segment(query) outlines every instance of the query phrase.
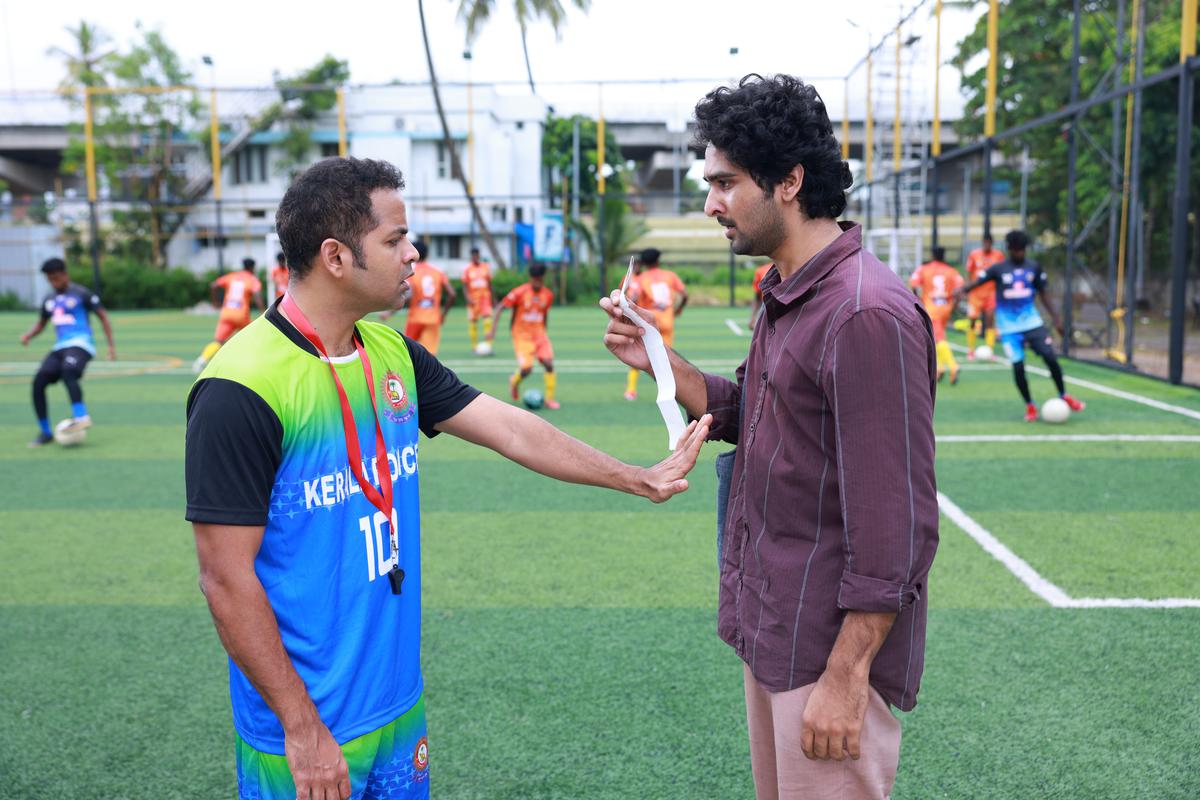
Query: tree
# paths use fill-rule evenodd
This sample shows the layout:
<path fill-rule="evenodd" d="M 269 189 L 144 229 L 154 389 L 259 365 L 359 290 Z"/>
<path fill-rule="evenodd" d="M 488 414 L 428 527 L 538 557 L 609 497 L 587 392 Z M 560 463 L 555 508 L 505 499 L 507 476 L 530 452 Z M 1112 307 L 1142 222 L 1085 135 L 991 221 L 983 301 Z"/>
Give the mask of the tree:
<path fill-rule="evenodd" d="M 316 90 L 304 88 L 319 86 L 335 87 L 349 81 L 350 73 L 348 62 L 326 55 L 321 61 L 291 78 L 283 79 L 277 72 L 273 78 L 281 95 L 282 105 L 273 108 L 271 119 L 286 117 L 287 129 L 281 144 L 285 156 L 277 164 L 277 169 L 293 179 L 304 166 L 311 163 L 312 127 L 318 116 L 333 109 L 337 104 L 337 92 L 335 88 Z"/>
<path fill-rule="evenodd" d="M 531 93 L 536 94 L 527 45 L 527 32 L 529 24 L 537 18 L 544 18 L 549 21 L 557 36 L 567 16 L 561 0 L 513 0 L 513 6 L 520 29 L 524 60 Z M 495 0 L 459 0 L 459 17 L 466 27 L 466 45 L 472 47 L 480 30 L 490 16 L 495 4 Z M 570 0 L 570 3 L 582 11 L 587 12 L 591 0 Z"/>
<path fill-rule="evenodd" d="M 493 262 L 500 269 L 506 268 L 506 262 L 479 209 L 464 170 L 449 127 L 433 62 L 424 10 L 424 0 L 418 0 L 418 10 L 431 87 L 443 135 L 443 142 L 451 160 L 452 174 L 459 180 L 480 234 L 492 256 Z"/>
<path fill-rule="evenodd" d="M 611 264 L 619 258 L 631 253 L 634 242 L 647 233 L 648 228 L 643 219 L 631 217 L 629 204 L 621 197 L 606 195 L 603 200 L 603 214 L 594 215 L 593 222 L 589 225 L 580 220 L 573 221 L 574 229 L 579 232 L 591 251 L 598 256 L 598 263 L 604 265 Z M 601 243 L 598 233 L 603 233 Z"/>
<path fill-rule="evenodd" d="M 1071 76 L 1072 20 L 1069 8 L 1062 3 L 1047 5 L 1037 0 L 1009 0 L 1002 6 L 996 124 L 999 131 L 1057 110 L 1069 101 Z M 1177 105 L 1177 85 L 1171 82 L 1143 93 L 1141 164 L 1140 180 L 1146 220 L 1150 228 L 1147 264 L 1152 269 L 1169 263 L 1169 206 L 1174 181 L 1180 178 L 1173 174 Z M 1028 146 L 1034 163 L 1029 178 L 1029 227 L 1034 238 L 1047 233 L 1059 245 L 1045 254 L 1048 264 L 1063 264 L 1067 199 L 1067 142 L 1063 123 L 1038 127 L 1019 138 L 1001 139 L 997 148 L 1012 162 L 1024 146 Z M 1085 113 L 1079 121 L 1077 176 L 1077 235 L 1091 216 L 1103 212 L 1102 203 L 1120 201 L 1120 194 L 1110 198 L 1108 148 L 1112 133 L 1111 109 L 1107 104 Z M 986 82 L 986 18 L 983 14 L 972 32 L 960 42 L 951 63 L 960 70 L 966 100 L 963 117 L 955 126 L 963 138 L 982 138 Z M 1116 68 L 1128 79 L 1128 62 L 1116 64 L 1113 27 L 1100 2 L 1085 2 L 1081 25 L 1081 97 L 1086 98 Z M 1179 24 L 1178 3 L 1171 0 L 1142 0 L 1146 16 L 1145 74 L 1149 75 L 1178 62 Z M 1079 263 L 1097 265 L 1107 261 L 1107 246 L 1102 237 L 1091 236 L 1079 248 Z M 1191 185 L 1200 185 L 1200 163 L 1193 157 Z M 1017 177 L 1015 170 L 1000 168 L 995 177 Z M 1125 115 L 1122 101 L 1118 133 L 1123 136 Z M 1132 57 L 1126 28 L 1126 57 Z"/>
<path fill-rule="evenodd" d="M 113 189 L 113 198 L 132 202 L 135 207 L 114 217 L 117 230 L 127 238 L 149 240 L 144 250 L 156 267 L 164 264 L 165 231 L 175 226 L 179 212 L 169 206 L 185 185 L 180 144 L 198 129 L 202 106 L 193 90 L 175 91 L 169 87 L 186 86 L 193 77 L 161 34 L 136 24 L 140 38 L 125 53 L 101 50 L 110 39 L 100 28 L 82 21 L 78 28 L 68 30 L 76 40 L 76 52 L 56 51 L 67 62 L 63 88 L 106 87 L 125 91 L 93 94 L 94 146 L 97 170 Z M 84 162 L 83 125 L 73 125 L 61 167 L 64 172 L 77 174 Z M 136 208 L 137 203 L 146 203 L 146 209 Z M 133 246 L 134 251 L 141 252 L 142 246 Z M 74 102 L 82 102 L 81 92 Z"/>
<path fill-rule="evenodd" d="M 592 210 L 597 192 L 597 178 L 596 171 L 598 138 L 596 121 L 586 116 L 559 117 L 549 114 L 545 121 L 542 142 L 542 164 L 558 175 L 574 184 L 573 134 L 575 121 L 579 121 L 580 133 L 580 173 L 578 180 L 581 210 Z M 612 170 L 610 175 L 606 177 L 606 190 L 620 196 L 627 189 L 624 178 L 625 162 L 612 131 L 606 128 L 605 137 L 605 162 Z M 552 183 L 550 196 L 559 197 L 562 191 L 562 184 L 560 180 Z"/>

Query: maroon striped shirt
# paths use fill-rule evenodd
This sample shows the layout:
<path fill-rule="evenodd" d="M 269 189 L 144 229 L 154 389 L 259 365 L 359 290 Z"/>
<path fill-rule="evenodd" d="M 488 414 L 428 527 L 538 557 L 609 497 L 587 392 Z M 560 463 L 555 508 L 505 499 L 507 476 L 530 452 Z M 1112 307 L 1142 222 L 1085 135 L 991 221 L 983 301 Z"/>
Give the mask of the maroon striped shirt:
<path fill-rule="evenodd" d="M 842 222 L 843 234 L 783 283 L 773 268 L 762 282 L 764 310 L 755 328 L 747 360 L 737 369 L 737 382 L 707 374 L 708 410 L 715 417 L 709 438 L 737 443 L 721 561 L 718 633 L 746 662 L 759 682 L 772 691 L 791 690 L 819 679 L 847 611 L 897 612 L 895 623 L 872 665 L 869 682 L 892 704 L 905 711 L 914 707 L 923 667 L 929 571 L 938 542 L 938 510 L 935 487 L 933 413 L 936 378 L 934 342 L 928 317 L 902 281 L 861 245 L 861 228 Z"/>

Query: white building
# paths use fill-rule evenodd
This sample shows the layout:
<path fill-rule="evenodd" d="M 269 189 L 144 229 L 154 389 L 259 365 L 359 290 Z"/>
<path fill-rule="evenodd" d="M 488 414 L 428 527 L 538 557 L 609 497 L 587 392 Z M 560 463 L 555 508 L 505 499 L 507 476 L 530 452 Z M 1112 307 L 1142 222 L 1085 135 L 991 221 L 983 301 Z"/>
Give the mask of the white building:
<path fill-rule="evenodd" d="M 473 242 L 489 258 L 458 180 L 454 176 L 430 89 L 422 84 L 350 89 L 346 90 L 347 134 L 349 156 L 388 160 L 404 172 L 410 230 L 430 244 L 430 259 L 455 276 L 462 270 Z M 530 95 L 502 95 L 492 87 L 474 87 L 469 98 L 466 86 L 451 86 L 441 90 L 448 121 L 482 214 L 507 263 L 513 263 L 515 254 L 514 223 L 531 222 L 541 213 L 541 150 L 543 125 L 548 109 L 543 101 Z M 221 228 L 225 237 L 224 264 L 228 268 L 251 256 L 262 266 L 277 206 L 289 184 L 283 143 L 287 124 L 277 122 L 271 129 L 256 133 L 222 165 Z M 168 246 L 168 263 L 202 271 L 218 266 L 216 206 L 211 188 L 188 215 Z M 314 121 L 312 160 L 338 155 L 337 115 L 329 114 Z M 204 172 L 208 154 L 198 148 L 194 154 L 197 169 Z"/>

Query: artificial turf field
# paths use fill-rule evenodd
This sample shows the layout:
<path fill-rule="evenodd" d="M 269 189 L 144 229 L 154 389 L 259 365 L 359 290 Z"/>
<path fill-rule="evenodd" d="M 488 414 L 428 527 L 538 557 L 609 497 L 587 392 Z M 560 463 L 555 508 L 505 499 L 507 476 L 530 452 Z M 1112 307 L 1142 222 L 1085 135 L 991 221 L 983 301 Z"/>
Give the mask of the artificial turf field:
<path fill-rule="evenodd" d="M 967 517 L 1028 566 L 1039 595 L 945 515 L 931 580 L 927 667 L 917 709 L 903 716 L 904 738 L 895 798 L 1192 798 L 1200 796 L 1200 608 L 1081 607 L 1080 598 L 1200 598 L 1200 416 L 1200 392 L 1065 361 L 1067 375 L 1095 385 L 1070 387 L 1089 407 L 1065 426 L 1027 425 L 1007 367 L 986 364 L 966 370 L 958 386 L 938 389 L 938 489 Z M 445 435 L 421 444 L 425 609 L 424 652 L 435 798 L 752 798 L 739 663 L 715 634 L 714 461 L 723 444 L 707 445 L 688 492 L 661 506 L 601 490 L 557 484 Z M 185 367 L 211 335 L 214 318 L 149 312 L 114 314 L 121 364 L 93 362 L 83 388 L 96 425 L 81 448 L 26 450 L 34 431 L 28 377 L 52 341 L 49 331 L 24 350 L 16 341 L 34 314 L 0 314 L 0 796 L 17 798 L 226 798 L 236 793 L 225 658 L 198 589 L 190 527 L 182 520 L 184 401 L 192 377 Z M 568 307 L 550 315 L 563 409 L 543 414 L 565 430 L 626 460 L 648 464 L 664 455 L 665 435 L 647 378 L 636 404 L 621 400 L 625 375 L 600 344 L 601 312 Z M 678 324 L 677 348 L 711 370 L 731 374 L 749 344 L 724 323 L 729 316 L 744 327 L 745 309 L 689 309 Z M 441 356 L 477 387 L 503 397 L 512 363 L 503 332 L 493 360 L 471 358 L 460 308 L 445 331 Z M 62 385 L 51 387 L 51 417 L 67 415 Z M 1171 410 L 1104 393 L 1097 385 L 1165 403 Z M 1036 397 L 1050 395 L 1049 378 L 1030 375 Z M 1093 441 L 996 438 L 1092 435 Z M 1118 435 L 1175 437 L 1174 441 L 1111 438 Z"/>

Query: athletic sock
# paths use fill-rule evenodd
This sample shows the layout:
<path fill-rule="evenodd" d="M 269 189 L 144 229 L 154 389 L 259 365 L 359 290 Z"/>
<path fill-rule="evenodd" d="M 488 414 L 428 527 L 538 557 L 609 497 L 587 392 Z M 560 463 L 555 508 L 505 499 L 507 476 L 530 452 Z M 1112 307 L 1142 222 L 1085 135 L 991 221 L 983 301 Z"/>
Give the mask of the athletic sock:
<path fill-rule="evenodd" d="M 628 372 L 627 381 L 626 394 L 635 394 L 637 390 L 639 371 L 631 368 Z"/>
<path fill-rule="evenodd" d="M 544 374 L 545 386 L 545 399 L 548 401 L 553 401 L 555 393 L 557 378 L 556 374 L 552 372 L 547 372 Z"/>
<path fill-rule="evenodd" d="M 948 341 L 943 340 L 936 344 L 937 358 L 939 369 L 944 368 L 948 369 L 952 372 L 957 371 L 958 366 L 952 350 Z"/>
<path fill-rule="evenodd" d="M 468 325 L 469 336 L 472 348 L 474 349 L 478 343 L 478 323 L 475 321 L 470 321 Z"/>
<path fill-rule="evenodd" d="M 211 361 L 213 357 L 221 347 L 221 343 L 214 341 L 212 341 L 204 348 L 200 356 L 201 360 L 205 362 Z"/>
<path fill-rule="evenodd" d="M 39 418 L 38 421 L 39 428 L 43 434 L 48 435 L 52 434 L 49 418 Z"/>
<path fill-rule="evenodd" d="M 991 348 L 994 352 L 996 343 L 996 332 L 994 328 L 987 328 L 984 334 L 985 338 L 985 342 L 989 348 Z"/>
<path fill-rule="evenodd" d="M 86 417 L 88 414 L 85 403 L 81 402 L 72 403 L 72 411 L 73 417 L 78 418 Z"/>
<path fill-rule="evenodd" d="M 491 336 L 493 325 L 493 319 L 490 317 L 486 317 L 483 321 L 483 330 L 485 338 Z"/>
<path fill-rule="evenodd" d="M 976 348 L 977 335 L 975 329 L 973 319 L 968 326 L 966 333 L 968 353 L 973 354 Z"/>

